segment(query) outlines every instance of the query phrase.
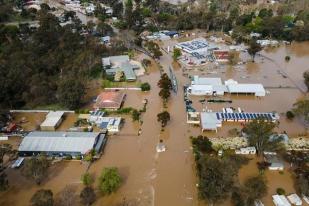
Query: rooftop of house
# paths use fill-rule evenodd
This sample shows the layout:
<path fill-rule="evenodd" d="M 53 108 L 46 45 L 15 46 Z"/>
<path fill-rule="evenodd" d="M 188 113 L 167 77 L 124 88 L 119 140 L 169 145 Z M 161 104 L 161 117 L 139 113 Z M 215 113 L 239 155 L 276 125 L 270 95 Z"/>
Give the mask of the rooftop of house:
<path fill-rule="evenodd" d="M 95 102 L 94 108 L 98 108 L 115 109 L 119 109 L 121 106 L 124 100 L 125 96 L 125 94 L 121 92 L 109 91 L 107 92 L 103 92 L 97 96 L 96 103 Z"/>

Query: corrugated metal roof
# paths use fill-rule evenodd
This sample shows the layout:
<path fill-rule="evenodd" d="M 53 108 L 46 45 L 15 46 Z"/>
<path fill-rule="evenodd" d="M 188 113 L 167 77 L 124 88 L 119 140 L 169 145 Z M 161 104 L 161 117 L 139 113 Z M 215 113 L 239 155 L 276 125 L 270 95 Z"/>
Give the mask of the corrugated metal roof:
<path fill-rule="evenodd" d="M 23 138 L 23 140 L 19 147 L 18 151 L 41 152 L 81 152 L 79 153 L 84 154 L 93 148 L 95 144 L 96 138 L 100 133 L 86 132 L 41 132 L 35 131 L 37 132 L 32 132 Z"/>
<path fill-rule="evenodd" d="M 227 87 L 230 93 L 265 93 L 265 90 L 262 84 L 228 84 Z"/>
<path fill-rule="evenodd" d="M 201 121 L 202 129 L 205 130 L 215 130 L 217 129 L 217 125 L 220 124 L 221 124 L 221 120 L 218 120 L 215 112 L 201 112 Z"/>
<path fill-rule="evenodd" d="M 58 122 L 59 122 L 62 117 L 64 113 L 63 111 L 55 111 L 57 112 L 52 111 L 48 113 L 45 120 L 44 120 L 40 126 L 43 127 L 52 127 L 56 126 Z"/>
<path fill-rule="evenodd" d="M 196 76 L 195 75 L 192 83 L 196 85 L 222 85 L 222 81 L 221 78 L 208 78 Z"/>

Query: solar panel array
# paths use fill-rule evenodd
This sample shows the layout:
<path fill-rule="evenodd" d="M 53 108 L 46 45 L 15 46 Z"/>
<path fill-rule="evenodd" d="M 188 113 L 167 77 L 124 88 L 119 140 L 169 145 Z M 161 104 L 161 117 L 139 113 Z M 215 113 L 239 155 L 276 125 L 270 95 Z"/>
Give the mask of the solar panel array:
<path fill-rule="evenodd" d="M 274 114 L 272 113 L 229 113 L 217 112 L 216 115 L 217 119 L 220 120 L 226 121 L 229 120 L 249 120 L 260 119 L 258 118 L 264 119 L 270 121 L 276 120 L 276 118 Z"/>
<path fill-rule="evenodd" d="M 191 55 L 196 58 L 199 59 L 205 59 L 206 57 L 205 56 L 198 53 L 197 52 L 193 52 Z"/>
<path fill-rule="evenodd" d="M 202 49 L 208 47 L 208 44 L 206 42 L 200 41 L 193 41 L 189 42 L 180 43 L 181 45 L 181 46 L 185 47 L 190 50 L 193 51 L 191 50 L 195 50 Z"/>

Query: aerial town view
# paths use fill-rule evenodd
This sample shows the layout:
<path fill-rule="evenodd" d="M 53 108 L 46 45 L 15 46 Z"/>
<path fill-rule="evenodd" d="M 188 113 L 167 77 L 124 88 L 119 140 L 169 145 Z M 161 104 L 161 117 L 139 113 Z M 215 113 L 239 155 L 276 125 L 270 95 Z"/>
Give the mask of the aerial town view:
<path fill-rule="evenodd" d="M 309 206 L 309 0 L 1 0 L 0 5 L 0 206 L 302 206 Z"/>

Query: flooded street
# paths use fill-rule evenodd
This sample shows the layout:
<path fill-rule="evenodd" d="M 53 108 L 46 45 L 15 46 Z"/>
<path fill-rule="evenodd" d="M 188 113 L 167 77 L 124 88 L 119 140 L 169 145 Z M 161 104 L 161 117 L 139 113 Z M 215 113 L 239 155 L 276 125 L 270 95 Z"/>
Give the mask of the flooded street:
<path fill-rule="evenodd" d="M 195 168 L 189 136 L 195 136 L 201 134 L 201 128 L 191 126 L 186 123 L 186 114 L 183 93 L 183 86 L 191 82 L 183 73 L 182 68 L 174 68 L 178 83 L 178 94 L 172 94 L 167 108 L 172 118 L 163 132 L 157 120 L 157 114 L 163 110 L 163 105 L 158 93 L 157 83 L 160 77 L 159 67 L 156 67 L 140 78 L 141 82 L 148 82 L 151 86 L 151 92 L 125 91 L 127 97 L 124 107 L 142 108 L 144 98 L 148 99 L 147 111 L 142 114 L 142 124 L 132 121 L 130 116 L 124 116 L 125 124 L 120 133 L 109 137 L 104 153 L 100 159 L 91 165 L 89 172 L 98 178 L 104 167 L 118 167 L 124 181 L 118 192 L 107 197 L 99 196 L 94 205 L 101 205 L 116 206 L 125 200 L 133 205 L 144 206 L 204 206 L 205 204 L 199 201 L 197 195 Z M 193 101 L 193 107 L 198 111 L 205 109 L 210 109 L 214 111 L 220 110 L 224 107 L 241 107 L 244 111 L 255 112 L 269 112 L 276 111 L 281 115 L 279 127 L 275 130 L 279 132 L 285 131 L 292 137 L 307 133 L 303 124 L 300 120 L 287 121 L 285 117 L 285 112 L 291 109 L 296 100 L 303 97 L 302 89 L 304 88 L 302 73 L 309 68 L 309 42 L 300 44 L 296 42 L 289 46 L 284 46 L 261 52 L 271 60 L 257 56 L 256 63 L 249 63 L 240 68 L 225 67 L 215 70 L 216 73 L 209 73 L 210 70 L 191 70 L 188 75 L 200 74 L 211 77 L 220 77 L 224 80 L 232 78 L 240 82 L 249 83 L 262 83 L 269 92 L 266 97 L 260 98 L 249 96 L 224 95 L 224 99 L 231 99 L 233 103 L 219 103 L 202 105 L 199 101 L 205 97 L 190 97 Z M 46 182 L 39 187 L 20 176 L 19 170 L 9 169 L 9 180 L 12 187 L 0 196 L 0 205 L 25 205 L 38 188 L 52 189 L 55 195 L 68 184 L 74 184 L 79 192 L 82 187 L 80 177 L 86 170 L 86 166 L 76 161 L 59 163 L 53 166 Z M 292 178 L 289 172 L 285 169 L 284 174 L 266 171 L 266 176 L 269 182 L 269 194 L 263 200 L 267 206 L 271 204 L 271 195 L 275 193 L 276 187 L 282 187 L 289 193 L 294 192 Z M 248 177 L 258 174 L 255 158 L 240 170 L 239 179 L 241 183 Z M 207 132 L 202 134 L 211 137 L 223 137 L 228 135 L 228 131 L 233 128 L 241 128 L 241 125 L 234 123 L 224 123 L 217 133 Z M 168 74 L 168 68 L 172 63 L 171 55 L 164 52 L 159 62 Z M 155 147 L 161 138 L 168 149 L 165 153 L 157 153 Z M 76 116 L 72 115 L 66 118 L 66 124 L 61 126 L 58 130 L 64 130 L 75 121 Z M 98 89 L 91 91 L 88 95 L 90 99 L 102 90 L 98 84 Z M 38 116 L 28 120 L 34 122 L 43 120 L 44 116 Z M 291 60 L 287 63 L 283 58 L 287 55 L 291 56 Z M 138 137 L 137 132 L 140 127 L 143 132 Z M 279 70 L 286 72 L 286 78 Z"/>

